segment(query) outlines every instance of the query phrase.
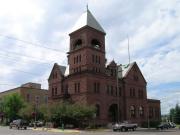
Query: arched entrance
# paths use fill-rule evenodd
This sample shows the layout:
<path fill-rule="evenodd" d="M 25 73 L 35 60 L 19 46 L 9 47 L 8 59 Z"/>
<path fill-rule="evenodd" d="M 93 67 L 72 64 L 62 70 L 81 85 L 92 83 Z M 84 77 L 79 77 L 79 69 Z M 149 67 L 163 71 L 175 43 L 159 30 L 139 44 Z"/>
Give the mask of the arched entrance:
<path fill-rule="evenodd" d="M 113 104 L 109 107 L 108 114 L 109 120 L 112 122 L 117 122 L 118 120 L 118 108 L 117 104 Z"/>

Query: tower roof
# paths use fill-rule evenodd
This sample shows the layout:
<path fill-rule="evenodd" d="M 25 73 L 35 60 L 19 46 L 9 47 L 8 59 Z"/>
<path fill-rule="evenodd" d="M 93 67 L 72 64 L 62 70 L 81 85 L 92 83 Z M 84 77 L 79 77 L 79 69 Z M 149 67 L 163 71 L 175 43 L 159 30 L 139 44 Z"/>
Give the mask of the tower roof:
<path fill-rule="evenodd" d="M 102 28 L 100 24 L 99 24 L 95 18 L 89 10 L 87 7 L 87 10 L 83 13 L 75 24 L 71 31 L 73 32 L 85 26 L 88 26 L 93 28 L 104 33 L 105 33 L 104 29 Z"/>

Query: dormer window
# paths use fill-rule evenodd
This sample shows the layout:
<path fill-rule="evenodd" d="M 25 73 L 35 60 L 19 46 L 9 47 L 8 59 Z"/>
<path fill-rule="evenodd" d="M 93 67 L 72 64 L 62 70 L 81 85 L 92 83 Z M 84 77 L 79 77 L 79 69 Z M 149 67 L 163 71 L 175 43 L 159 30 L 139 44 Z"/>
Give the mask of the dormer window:
<path fill-rule="evenodd" d="M 100 49 L 101 46 L 99 41 L 97 39 L 93 39 L 91 42 L 92 47 L 96 49 Z"/>
<path fill-rule="evenodd" d="M 74 50 L 81 48 L 82 44 L 82 40 L 80 39 L 78 39 L 75 43 L 73 47 Z"/>

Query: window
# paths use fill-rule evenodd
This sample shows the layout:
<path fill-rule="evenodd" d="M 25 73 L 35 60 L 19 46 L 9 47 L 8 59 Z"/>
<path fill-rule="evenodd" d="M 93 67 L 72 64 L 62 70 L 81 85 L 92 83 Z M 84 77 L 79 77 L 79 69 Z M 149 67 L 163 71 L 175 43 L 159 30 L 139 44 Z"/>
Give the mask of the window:
<path fill-rule="evenodd" d="M 80 93 L 80 83 L 75 83 L 74 85 L 75 93 Z"/>
<path fill-rule="evenodd" d="M 80 39 L 78 39 L 75 43 L 73 47 L 74 50 L 81 48 L 82 44 L 82 40 Z"/>
<path fill-rule="evenodd" d="M 135 97 L 136 96 L 135 93 L 135 88 L 130 88 L 130 97 Z"/>
<path fill-rule="evenodd" d="M 97 39 L 93 39 L 91 42 L 92 47 L 96 49 L 100 49 L 101 45 L 100 47 L 100 43 Z"/>
<path fill-rule="evenodd" d="M 139 109 L 139 116 L 142 117 L 144 116 L 144 110 L 142 106 L 140 106 Z"/>
<path fill-rule="evenodd" d="M 94 85 L 94 93 L 100 93 L 100 83 L 95 82 Z"/>
<path fill-rule="evenodd" d="M 130 115 L 131 117 L 135 117 L 135 106 L 130 106 Z"/>
<path fill-rule="evenodd" d="M 57 95 L 57 86 L 55 89 L 55 95 Z"/>

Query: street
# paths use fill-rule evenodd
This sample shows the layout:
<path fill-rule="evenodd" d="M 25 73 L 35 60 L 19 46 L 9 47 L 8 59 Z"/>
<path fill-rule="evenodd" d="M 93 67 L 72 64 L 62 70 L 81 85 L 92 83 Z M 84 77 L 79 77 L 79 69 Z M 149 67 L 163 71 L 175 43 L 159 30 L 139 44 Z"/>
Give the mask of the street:
<path fill-rule="evenodd" d="M 160 131 L 160 130 L 158 131 L 154 129 L 149 129 L 151 130 L 145 129 L 137 129 L 139 130 L 132 132 L 134 131 L 124 132 L 114 132 L 110 130 L 103 130 L 93 131 L 89 131 L 71 132 L 66 132 L 66 130 L 63 132 L 59 132 L 45 131 L 41 131 L 37 130 L 37 131 L 30 129 L 24 130 L 10 129 L 7 127 L 0 127 L 0 135 L 67 135 L 65 134 L 77 135 L 81 134 L 82 135 L 120 135 L 118 134 L 123 135 L 180 135 L 180 130 L 178 129 L 172 129 Z"/>

